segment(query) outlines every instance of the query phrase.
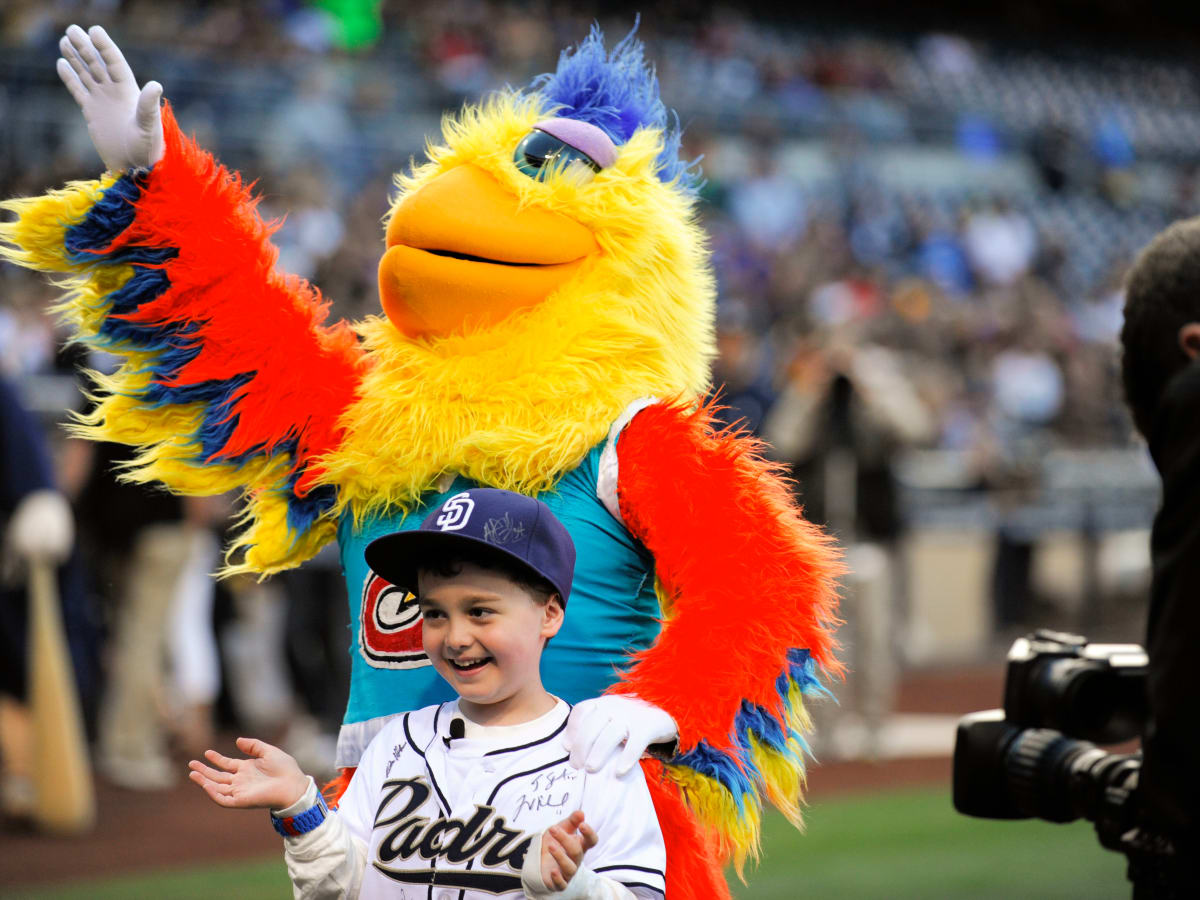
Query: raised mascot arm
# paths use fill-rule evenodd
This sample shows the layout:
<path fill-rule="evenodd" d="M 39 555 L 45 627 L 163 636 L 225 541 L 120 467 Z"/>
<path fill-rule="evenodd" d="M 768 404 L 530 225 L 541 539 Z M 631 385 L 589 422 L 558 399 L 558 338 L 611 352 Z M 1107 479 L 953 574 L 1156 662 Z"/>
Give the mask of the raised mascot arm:
<path fill-rule="evenodd" d="M 246 528 L 238 539 L 246 555 L 230 569 L 267 573 L 294 566 L 316 553 L 335 533 L 333 488 L 318 486 L 320 457 L 339 444 L 338 416 L 354 398 L 364 361 L 355 336 L 345 324 L 324 325 L 328 307 L 313 286 L 275 271 L 277 252 L 269 239 L 276 226 L 260 219 L 254 199 L 237 174 L 227 170 L 180 132 L 169 107 L 159 108 L 160 87 L 152 81 L 140 89 L 121 52 L 101 28 L 70 28 L 60 44 L 59 74 L 84 113 L 91 136 L 109 171 L 98 181 L 76 182 L 42 197 L 0 203 L 18 219 L 0 224 L 0 256 L 27 268 L 66 274 L 60 314 L 73 324 L 79 340 L 124 358 L 113 375 L 100 376 L 96 408 L 76 427 L 84 436 L 136 445 L 142 452 L 125 477 L 141 481 L 158 480 L 180 493 L 213 494 L 240 487 L 247 494 Z"/>

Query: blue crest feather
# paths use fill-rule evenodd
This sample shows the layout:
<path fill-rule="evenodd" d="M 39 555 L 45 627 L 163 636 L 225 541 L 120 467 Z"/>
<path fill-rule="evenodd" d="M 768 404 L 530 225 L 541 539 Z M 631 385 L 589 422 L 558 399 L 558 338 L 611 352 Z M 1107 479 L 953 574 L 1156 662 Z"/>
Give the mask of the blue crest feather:
<path fill-rule="evenodd" d="M 645 62 L 643 43 L 635 38 L 635 28 L 609 52 L 605 48 L 603 32 L 594 24 L 587 37 L 576 48 L 561 52 L 555 73 L 540 74 L 530 86 L 559 108 L 556 115 L 590 123 L 600 128 L 618 145 L 624 144 L 640 128 L 656 129 L 662 133 L 663 147 L 657 159 L 659 179 L 667 183 L 678 180 L 681 187 L 692 193 L 698 186 L 698 177 L 692 164 L 679 159 L 681 133 L 677 116 L 667 110 L 660 97 L 658 80 L 653 68 Z"/>

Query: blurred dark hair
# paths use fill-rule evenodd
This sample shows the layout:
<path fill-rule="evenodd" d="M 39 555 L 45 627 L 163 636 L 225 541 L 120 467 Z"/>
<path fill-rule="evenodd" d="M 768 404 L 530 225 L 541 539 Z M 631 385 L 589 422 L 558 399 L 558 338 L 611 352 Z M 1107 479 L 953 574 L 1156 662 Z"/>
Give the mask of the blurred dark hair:
<path fill-rule="evenodd" d="M 1139 254 L 1127 277 L 1123 327 L 1121 333 L 1122 353 L 1122 374 L 1126 398 L 1138 430 L 1149 439 L 1159 401 L 1170 379 L 1189 364 L 1190 360 L 1179 344 L 1179 330 L 1188 322 L 1200 322 L 1200 217 L 1177 221 L 1155 237 Z"/>
<path fill-rule="evenodd" d="M 535 602 L 543 605 L 549 602 L 550 598 L 558 595 L 557 589 L 548 581 L 527 565 L 501 552 L 484 545 L 468 550 L 458 548 L 433 551 L 418 565 L 418 570 L 444 577 L 460 575 L 465 565 L 471 564 L 488 571 L 503 575 L 530 593 Z"/>

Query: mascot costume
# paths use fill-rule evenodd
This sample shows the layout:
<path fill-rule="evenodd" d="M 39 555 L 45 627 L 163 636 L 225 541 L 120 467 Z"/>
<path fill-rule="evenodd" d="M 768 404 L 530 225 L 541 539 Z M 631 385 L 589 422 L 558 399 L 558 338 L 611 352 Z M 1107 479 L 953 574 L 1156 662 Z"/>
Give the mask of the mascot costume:
<path fill-rule="evenodd" d="M 749 437 L 713 427 L 712 407 L 704 403 L 714 351 L 715 288 L 703 235 L 695 221 L 695 176 L 679 158 L 679 134 L 632 34 L 609 52 L 597 29 L 524 92 L 509 90 L 444 121 L 442 141 L 398 180 L 378 272 L 383 316 L 326 325 L 326 305 L 314 286 L 275 270 L 276 252 L 249 188 L 181 132 L 155 81 L 139 88 L 119 50 L 102 29 L 70 28 L 62 41 L 58 72 L 81 107 L 108 171 L 102 178 L 3 206 L 17 217 L 0 226 L 6 259 L 57 275 L 66 295 L 59 309 L 83 341 L 124 357 L 123 367 L 101 381 L 96 410 L 75 428 L 90 437 L 136 445 L 141 453 L 124 476 L 190 495 L 243 491 L 243 523 L 225 570 L 268 575 L 300 564 L 337 539 L 352 601 L 352 685 L 336 762 L 348 772 L 389 715 L 449 698 L 423 653 L 416 604 L 368 571 L 362 550 L 375 536 L 419 525 L 427 509 L 454 496 L 466 514 L 474 486 L 502 487 L 539 497 L 567 524 L 579 552 L 569 617 L 542 659 L 547 689 L 580 706 L 572 717 L 573 761 L 590 766 L 616 752 L 631 766 L 649 745 L 670 748 L 643 762 L 668 844 L 668 891 L 672 898 L 728 897 L 719 865 L 757 853 L 761 807 L 767 800 L 798 821 L 804 762 L 805 698 L 841 669 L 833 654 L 838 556 L 827 536 L 802 518 L 786 484 Z"/>

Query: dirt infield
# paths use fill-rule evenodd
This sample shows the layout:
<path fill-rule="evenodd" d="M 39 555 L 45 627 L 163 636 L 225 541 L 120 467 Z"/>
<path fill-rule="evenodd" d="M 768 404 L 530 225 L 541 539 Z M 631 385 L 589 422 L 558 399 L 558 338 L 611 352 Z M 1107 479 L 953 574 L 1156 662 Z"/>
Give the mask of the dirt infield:
<path fill-rule="evenodd" d="M 181 783 L 169 792 L 145 793 L 119 789 L 99 780 L 97 785 L 98 823 L 93 833 L 80 838 L 55 838 L 24 832 L 6 831 L 1 837 L 0 884 L 7 888 L 77 881 L 153 869 L 260 858 L 281 853 L 280 842 L 262 811 L 227 811 L 214 806 L 197 788 L 182 779 L 186 769 L 180 765 Z M 895 759 L 879 762 L 838 762 L 812 767 L 808 781 L 809 798 L 815 800 L 846 793 L 913 785 L 950 784 L 950 759 L 942 756 Z M 897 708 L 901 712 L 955 714 L 999 704 L 1002 681 L 1001 665 L 984 669 L 926 672 L 907 675 L 901 685 Z M 219 750 L 235 753 L 230 738 Z"/>

